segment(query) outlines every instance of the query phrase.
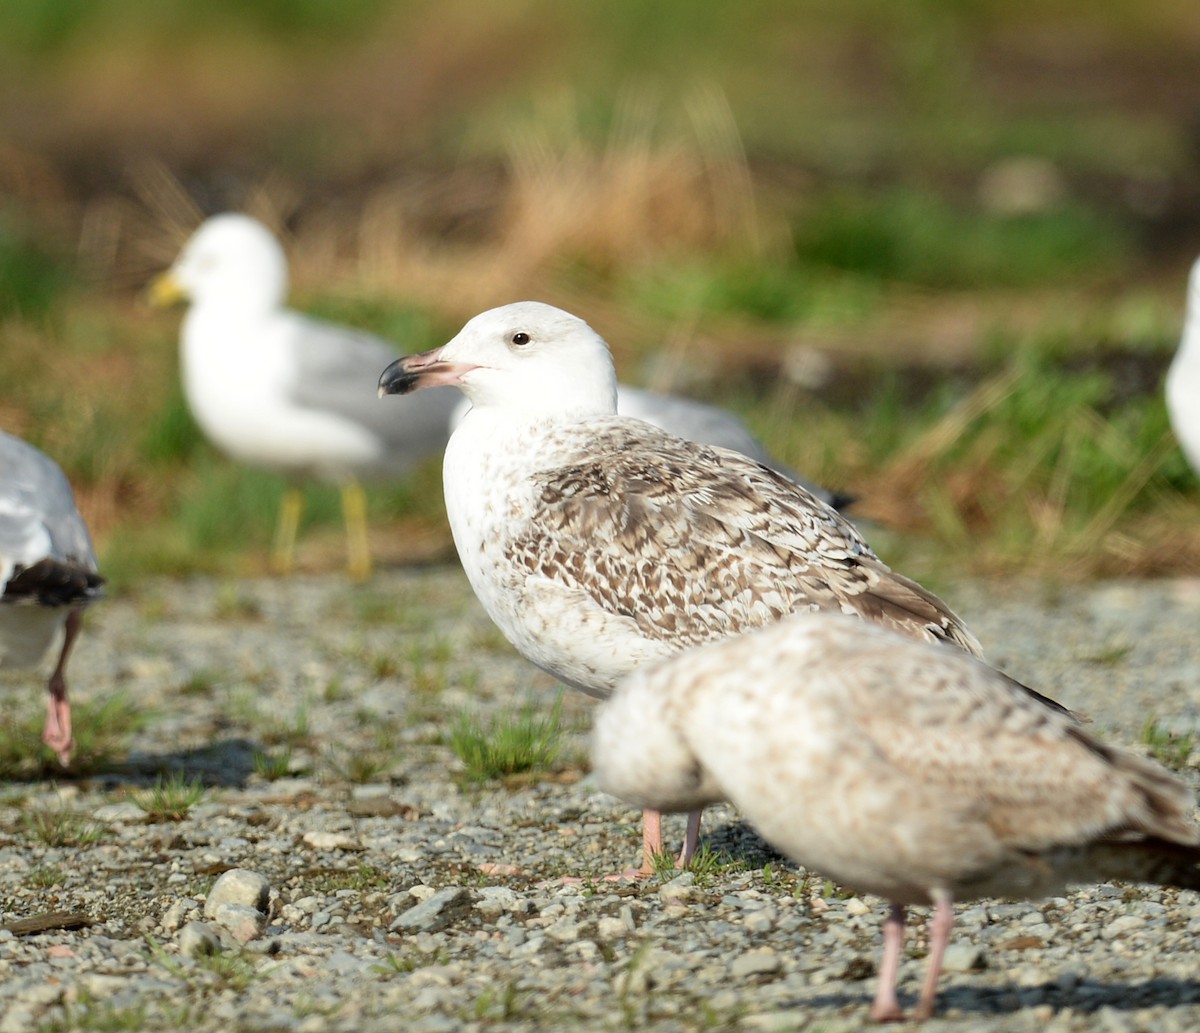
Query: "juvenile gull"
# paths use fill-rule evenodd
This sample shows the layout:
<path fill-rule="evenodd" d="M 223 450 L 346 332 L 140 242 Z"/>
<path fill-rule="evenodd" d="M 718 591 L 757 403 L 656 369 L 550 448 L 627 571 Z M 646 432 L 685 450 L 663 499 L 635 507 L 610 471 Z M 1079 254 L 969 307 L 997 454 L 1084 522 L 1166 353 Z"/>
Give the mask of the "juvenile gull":
<path fill-rule="evenodd" d="M 99 575 L 92 543 L 65 476 L 48 456 L 20 439 L 0 431 L 0 667 L 24 667 L 39 663 L 60 629 L 65 629 L 58 660 L 48 681 L 47 714 L 43 738 L 65 766 L 69 762 L 73 744 L 70 709 L 65 672 L 71 649 L 80 631 L 83 607 L 98 597 L 103 580 Z"/>
<path fill-rule="evenodd" d="M 285 255 L 277 240 L 262 224 L 243 214 L 227 213 L 209 218 L 191 237 L 170 269 L 151 284 L 150 300 L 163 305 L 186 299 L 191 302 L 181 328 L 181 363 L 185 395 L 193 416 L 215 445 L 239 461 L 284 472 L 294 478 L 313 477 L 339 484 L 347 533 L 349 573 L 356 578 L 367 577 L 371 568 L 362 477 L 403 476 L 420 460 L 445 446 L 450 412 L 458 398 L 451 392 L 431 392 L 403 414 L 381 412 L 372 395 L 379 369 L 394 359 L 397 351 L 383 341 L 356 330 L 316 320 L 284 307 L 288 273 Z M 273 551 L 273 567 L 283 573 L 291 568 L 304 495 L 293 484 L 283 496 Z"/>
<path fill-rule="evenodd" d="M 928 968 L 914 1017 L 927 1018 L 933 1011 L 941 961 L 954 922 L 953 901 L 989 896 L 1032 898 L 1057 894 L 1066 884 L 1120 879 L 1200 889 L 1200 832 L 1191 821 L 1195 802 L 1190 787 L 1154 762 L 1108 747 L 1085 732 L 1070 716 L 1041 704 L 1004 675 L 964 653 L 909 639 L 837 614 L 787 619 L 769 628 L 694 650 L 631 676 L 601 709 L 592 737 L 593 768 L 601 787 L 636 806 L 688 811 L 717 800 L 730 800 L 773 846 L 808 868 L 891 902 L 872 1018 L 882 1021 L 904 1018 L 895 994 L 907 905 L 932 903 Z"/>
<path fill-rule="evenodd" d="M 442 348 L 396 361 L 380 377 L 380 393 L 406 393 L 424 387 L 458 385 L 473 403 L 445 450 L 444 481 L 447 509 L 459 557 L 479 600 L 507 638 L 535 665 L 584 692 L 603 698 L 631 671 L 695 645 L 753 629 L 795 611 L 833 610 L 881 623 L 913 637 L 952 644 L 978 656 L 981 646 L 958 618 L 934 595 L 886 567 L 846 519 L 793 482 L 739 454 L 682 440 L 636 419 L 615 415 L 615 376 L 607 345 L 584 321 L 546 304 L 523 302 L 482 313 Z M 646 812 L 643 872 L 663 846 L 657 813 Z M 689 818 L 681 864 L 695 848 L 700 815 Z"/>
<path fill-rule="evenodd" d="M 1165 388 L 1167 408 L 1172 427 L 1187 460 L 1196 472 L 1200 474 L 1200 259 L 1192 265 L 1189 277 L 1184 327 L 1180 345 L 1168 371 Z"/>

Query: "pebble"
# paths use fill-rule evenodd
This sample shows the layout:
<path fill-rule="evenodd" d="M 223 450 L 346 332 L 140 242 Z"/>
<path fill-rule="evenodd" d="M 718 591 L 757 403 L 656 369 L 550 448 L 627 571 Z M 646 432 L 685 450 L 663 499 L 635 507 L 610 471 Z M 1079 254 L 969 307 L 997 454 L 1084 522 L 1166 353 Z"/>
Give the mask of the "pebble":
<path fill-rule="evenodd" d="M 434 893 L 399 916 L 391 926 L 392 930 L 433 931 L 449 924 L 456 911 L 469 901 L 469 894 L 460 887 L 448 887 Z"/>
<path fill-rule="evenodd" d="M 208 894 L 204 908 L 205 917 L 213 918 L 222 905 L 243 905 L 265 914 L 269 903 L 270 884 L 266 877 L 256 872 L 241 868 L 234 868 L 226 871 L 219 877 Z"/>
<path fill-rule="evenodd" d="M 600 879 L 635 856 L 637 813 L 571 776 L 509 785 L 460 783 L 461 766 L 445 744 L 446 722 L 467 706 L 487 717 L 512 714 L 515 699 L 551 707 L 560 691 L 499 641 L 457 568 L 379 571 L 366 586 L 301 574 L 285 580 L 149 580 L 93 609 L 77 648 L 75 695 L 92 703 L 122 693 L 152 719 L 129 740 L 129 761 L 50 789 L 40 782 L 7 781 L 0 788 L 0 922 L 56 911 L 83 911 L 95 925 L 22 937 L 0 929 L 0 1033 L 46 1029 L 131 1028 L 214 1033 L 240 1028 L 296 1033 L 448 1033 L 461 1029 L 635 1029 L 666 1033 L 697 1029 L 839 1033 L 866 1030 L 884 906 L 779 860 L 727 806 L 706 811 L 704 837 L 737 866 L 619 885 Z M 1195 894 L 1112 884 L 1070 890 L 1047 902 L 964 901 L 947 955 L 933 1033 L 1183 1033 L 1200 1027 L 1200 898 Z M 1036 586 L 965 583 L 940 587 L 1004 670 L 1082 711 L 1112 742 L 1137 744 L 1149 713 L 1173 728 L 1200 712 L 1200 656 L 1193 645 L 1200 593 L 1166 581 L 1062 588 L 1050 596 Z M 128 786 L 152 784 L 167 756 L 207 786 L 205 799 L 177 823 L 149 823 L 127 798 Z M 38 803 L 103 817 L 107 829 L 94 844 L 47 846 L 24 832 L 20 814 Z M 911 1003 L 924 975 L 927 909 L 914 908 L 899 994 Z M 563 695 L 564 757 L 583 757 L 594 704 L 572 691 Z M 289 776 L 271 781 L 255 771 L 254 751 L 299 726 Z M 348 755 L 383 756 L 386 766 L 360 786 L 346 777 Z M 1131 647 L 1115 663 L 1094 661 L 1117 638 Z M 229 613 L 229 598 L 248 600 L 253 617 Z M 666 818 L 667 835 L 682 835 L 682 819 Z M 29 693 L 28 710 L 39 720 L 41 703 Z"/>

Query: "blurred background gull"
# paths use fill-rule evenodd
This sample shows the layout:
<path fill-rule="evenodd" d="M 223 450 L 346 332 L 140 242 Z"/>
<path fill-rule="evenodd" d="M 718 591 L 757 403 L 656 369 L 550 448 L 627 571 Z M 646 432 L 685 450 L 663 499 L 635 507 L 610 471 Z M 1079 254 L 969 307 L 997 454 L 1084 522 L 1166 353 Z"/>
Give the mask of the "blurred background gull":
<path fill-rule="evenodd" d="M 145 310 L 139 294 L 207 215 L 242 209 L 278 231 L 292 264 L 294 302 L 305 312 L 420 351 L 444 341 L 474 311 L 533 297 L 579 312 L 611 341 L 623 381 L 731 407 L 780 460 L 820 483 L 854 492 L 880 554 L 924 581 L 946 572 L 1050 572 L 1057 578 L 1194 571 L 1200 562 L 1200 488 L 1170 435 L 1161 379 L 1180 336 L 1187 270 L 1200 250 L 1200 92 L 1194 73 L 1200 14 L 1181 0 L 948 5 L 747 0 L 739 5 L 528 0 L 511 4 L 290 0 L 132 5 L 112 0 L 7 0 L 0 10 L 0 427 L 45 448 L 69 475 L 114 587 L 146 571 L 262 570 L 283 477 L 225 462 L 192 421 L 179 384 L 176 319 Z M 436 460 L 369 495 L 384 564 L 450 556 Z M 299 567 L 332 571 L 343 563 L 336 489 L 310 485 Z"/>

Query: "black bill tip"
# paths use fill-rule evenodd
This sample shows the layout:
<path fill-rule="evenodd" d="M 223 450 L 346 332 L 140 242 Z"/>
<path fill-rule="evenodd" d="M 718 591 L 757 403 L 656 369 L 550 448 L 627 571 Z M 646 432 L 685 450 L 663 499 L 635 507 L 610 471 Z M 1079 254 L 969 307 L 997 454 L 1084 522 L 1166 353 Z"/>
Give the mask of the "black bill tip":
<path fill-rule="evenodd" d="M 402 395 L 409 393 L 418 387 L 419 372 L 411 372 L 404 368 L 405 358 L 395 360 L 389 364 L 380 376 L 378 383 L 378 397 L 397 394 Z"/>

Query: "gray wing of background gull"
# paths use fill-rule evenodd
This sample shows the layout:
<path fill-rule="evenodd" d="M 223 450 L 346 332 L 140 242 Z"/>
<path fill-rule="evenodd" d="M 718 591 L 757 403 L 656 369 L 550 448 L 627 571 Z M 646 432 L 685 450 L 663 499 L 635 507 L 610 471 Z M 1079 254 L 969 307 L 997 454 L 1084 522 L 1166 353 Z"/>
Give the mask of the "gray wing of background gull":
<path fill-rule="evenodd" d="M 294 332 L 296 372 L 289 396 L 296 405 L 335 414 L 362 427 L 381 443 L 383 450 L 376 474 L 403 475 L 425 458 L 444 449 L 449 437 L 451 415 L 461 396 L 451 388 L 433 389 L 410 400 L 422 403 L 402 410 L 378 406 L 376 385 L 380 371 L 399 355 L 394 348 L 374 336 L 288 312 L 287 317 L 298 321 Z"/>
<path fill-rule="evenodd" d="M 618 384 L 618 414 L 642 420 L 679 437 L 702 444 L 730 449 L 780 473 L 835 509 L 841 510 L 854 501 L 853 496 L 828 490 L 813 484 L 774 457 L 735 414 L 716 406 L 674 395 L 670 395 Z M 451 418 L 451 427 L 456 426 L 470 408 L 470 401 L 462 397 L 458 402 Z M 414 399 L 427 392 L 418 392 L 408 398 Z"/>

